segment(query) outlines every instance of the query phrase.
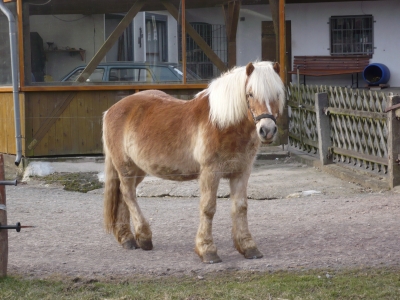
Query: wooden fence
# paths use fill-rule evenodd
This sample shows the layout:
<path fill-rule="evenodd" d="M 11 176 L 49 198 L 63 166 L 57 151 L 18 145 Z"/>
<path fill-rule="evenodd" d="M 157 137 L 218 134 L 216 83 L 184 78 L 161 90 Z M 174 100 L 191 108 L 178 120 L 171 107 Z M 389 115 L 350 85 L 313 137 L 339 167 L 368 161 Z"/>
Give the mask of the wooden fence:
<path fill-rule="evenodd" d="M 375 173 L 385 177 L 390 188 L 400 184 L 400 167 L 399 163 L 400 145 L 400 109 L 387 110 L 394 105 L 400 103 L 400 96 L 386 95 L 382 92 L 349 89 L 337 87 L 326 87 L 290 85 L 288 89 L 289 123 L 289 144 L 301 150 L 313 153 L 319 156 L 320 160 L 323 165 L 331 163 L 343 163 Z"/>

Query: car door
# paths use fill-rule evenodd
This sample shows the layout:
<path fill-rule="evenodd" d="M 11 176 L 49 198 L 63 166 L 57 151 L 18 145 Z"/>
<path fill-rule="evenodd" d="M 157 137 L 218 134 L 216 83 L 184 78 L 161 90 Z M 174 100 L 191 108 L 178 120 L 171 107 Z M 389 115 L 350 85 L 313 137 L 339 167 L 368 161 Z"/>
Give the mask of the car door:
<path fill-rule="evenodd" d="M 149 83 L 154 82 L 153 76 L 150 70 L 145 67 L 138 66 L 126 67 L 115 66 L 111 66 L 109 69 L 108 81 L 132 82 L 136 82 Z"/>

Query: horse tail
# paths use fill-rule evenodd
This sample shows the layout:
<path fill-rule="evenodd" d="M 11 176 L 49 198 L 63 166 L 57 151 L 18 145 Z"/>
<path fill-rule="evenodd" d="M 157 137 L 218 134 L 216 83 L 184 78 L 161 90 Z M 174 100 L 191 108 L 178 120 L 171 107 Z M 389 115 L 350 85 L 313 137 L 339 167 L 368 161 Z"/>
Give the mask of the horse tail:
<path fill-rule="evenodd" d="M 103 118 L 103 140 L 105 160 L 105 168 L 104 201 L 103 214 L 105 229 L 107 233 L 111 233 L 115 228 L 117 224 L 117 218 L 119 202 L 121 201 L 120 184 L 120 180 L 116 169 L 112 161 L 111 155 L 107 146 L 106 139 L 105 140 L 106 131 L 105 118 Z"/>

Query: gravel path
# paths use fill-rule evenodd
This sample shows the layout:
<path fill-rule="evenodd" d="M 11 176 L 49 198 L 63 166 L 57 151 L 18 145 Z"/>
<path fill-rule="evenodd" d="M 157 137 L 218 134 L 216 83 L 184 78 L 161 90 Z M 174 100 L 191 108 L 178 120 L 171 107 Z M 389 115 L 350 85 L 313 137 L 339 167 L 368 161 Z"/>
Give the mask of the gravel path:
<path fill-rule="evenodd" d="M 32 182 L 14 187 L 7 187 L 8 224 L 20 222 L 24 225 L 35 225 L 34 229 L 22 229 L 20 233 L 9 231 L 9 260 L 8 273 L 32 277 L 46 277 L 59 274 L 65 276 L 104 277 L 108 278 L 141 275 L 159 276 L 163 275 L 204 274 L 211 272 L 229 270 L 251 270 L 255 271 L 312 269 L 317 268 L 333 268 L 393 266 L 398 268 L 400 261 L 400 194 L 392 192 L 368 192 L 356 185 L 342 181 L 312 168 L 289 163 L 280 166 L 260 164 L 256 167 L 249 184 L 249 194 L 254 194 L 270 191 L 273 197 L 263 197 L 270 200 L 249 200 L 249 227 L 264 257 L 258 260 L 245 260 L 233 247 L 231 239 L 230 200 L 225 198 L 219 199 L 213 228 L 215 241 L 222 263 L 211 265 L 203 264 L 194 252 L 194 240 L 198 224 L 198 199 L 195 194 L 196 182 L 183 183 L 179 184 L 181 192 L 175 191 L 175 197 L 160 197 L 154 192 L 155 197 L 147 197 L 155 188 L 173 191 L 169 182 L 148 178 L 139 192 L 147 198 L 140 198 L 140 205 L 153 230 L 154 251 L 124 250 L 118 245 L 113 236 L 105 234 L 102 225 L 102 199 L 101 190 L 86 194 L 64 191 L 60 186 L 46 186 L 39 182 Z M 323 192 L 312 196 L 303 196 L 302 191 L 318 190 Z M 277 181 L 276 185 L 272 180 L 273 176 Z M 276 190 L 278 183 L 283 186 Z"/>

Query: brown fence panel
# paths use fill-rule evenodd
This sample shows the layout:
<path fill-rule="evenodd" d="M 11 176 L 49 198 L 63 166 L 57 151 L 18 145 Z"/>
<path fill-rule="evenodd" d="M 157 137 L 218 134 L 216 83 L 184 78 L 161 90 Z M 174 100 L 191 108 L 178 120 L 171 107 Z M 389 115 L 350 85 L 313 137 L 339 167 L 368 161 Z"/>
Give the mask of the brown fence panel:
<path fill-rule="evenodd" d="M 388 96 L 382 92 L 350 89 L 337 87 L 319 87 L 291 85 L 288 90 L 290 114 L 289 129 L 289 139 L 290 145 L 300 150 L 319 154 L 323 160 L 323 155 L 328 155 L 329 159 L 324 162 L 331 162 L 340 163 L 380 175 L 387 179 L 391 186 L 400 185 L 400 172 L 398 164 L 400 152 L 399 124 L 400 110 L 386 113 L 386 108 L 400 101 L 397 97 Z M 316 102 L 320 93 L 326 93 L 328 98 L 328 105 L 321 110 L 329 117 L 329 123 L 321 124 L 321 118 L 317 117 Z M 330 133 L 330 146 L 326 136 L 320 138 L 321 132 Z M 324 142 L 320 142 L 322 138 L 326 138 Z"/>

